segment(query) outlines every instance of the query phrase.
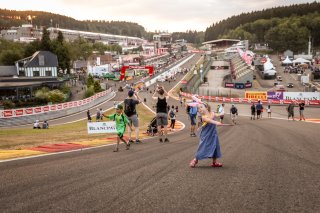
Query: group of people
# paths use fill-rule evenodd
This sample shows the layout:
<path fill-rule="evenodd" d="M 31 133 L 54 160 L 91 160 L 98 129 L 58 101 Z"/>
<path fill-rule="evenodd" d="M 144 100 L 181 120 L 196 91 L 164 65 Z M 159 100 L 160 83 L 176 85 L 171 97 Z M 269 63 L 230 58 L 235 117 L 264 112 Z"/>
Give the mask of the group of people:
<path fill-rule="evenodd" d="M 40 128 L 44 129 L 48 129 L 49 127 L 49 125 L 47 121 L 45 121 L 47 120 L 43 121 L 42 126 L 41 128 L 39 120 L 36 120 L 33 124 L 33 129 L 42 129 Z"/>
<path fill-rule="evenodd" d="M 195 157 L 190 163 L 190 167 L 195 167 L 199 160 L 210 158 L 212 159 L 211 167 L 222 167 L 221 163 L 217 162 L 217 159 L 221 157 L 221 153 L 218 134 L 216 126 L 231 126 L 237 124 L 236 119 L 238 115 L 238 109 L 233 103 L 230 109 L 230 113 L 232 124 L 224 124 L 225 109 L 225 105 L 218 106 L 216 113 L 211 111 L 210 106 L 194 96 L 192 101 L 185 103 L 186 111 L 190 119 L 191 124 L 190 129 L 190 136 L 195 137 L 198 135 L 200 142 Z M 124 105 L 116 104 L 116 113 L 108 116 L 104 116 L 100 109 L 98 110 L 100 113 L 100 120 L 105 117 L 115 121 L 117 133 L 117 143 L 114 150 L 115 152 L 119 152 L 119 146 L 120 140 L 126 144 L 126 149 L 130 149 L 130 144 L 134 142 L 131 136 L 133 129 L 133 125 L 135 128 L 136 138 L 135 142 L 140 144 L 139 135 L 139 122 L 136 107 L 137 104 L 141 103 L 139 96 L 137 96 L 135 91 L 129 89 L 128 96 L 124 101 Z M 164 87 L 158 85 L 152 97 L 156 102 L 156 122 L 159 138 L 159 142 L 169 142 L 168 133 L 168 121 L 171 120 L 170 128 L 174 128 L 178 108 L 173 105 L 171 107 L 168 103 L 169 96 Z M 261 101 L 257 103 L 252 103 L 251 108 L 251 119 L 255 120 L 256 118 L 261 120 L 264 108 Z M 129 140 L 127 141 L 123 138 L 127 125 L 129 128 Z M 294 105 L 288 105 L 288 116 L 293 116 L 293 109 Z M 268 104 L 267 109 L 268 117 L 271 118 L 271 106 Z M 303 115 L 304 106 L 301 103 L 300 108 L 300 115 Z M 182 98 L 179 98 L 180 102 L 182 102 Z M 304 120 L 303 116 L 299 118 Z"/>
<path fill-rule="evenodd" d="M 257 104 L 253 103 L 252 103 L 250 108 L 251 112 L 251 116 L 250 118 L 251 120 L 255 120 L 255 118 L 260 119 L 262 119 L 263 111 L 264 113 L 264 108 L 260 100 L 259 100 Z M 268 104 L 267 109 L 268 118 L 271 118 L 271 106 L 269 105 Z"/>
<path fill-rule="evenodd" d="M 290 118 L 291 117 L 293 121 L 295 120 L 294 115 L 294 111 L 295 103 L 293 103 L 295 102 L 291 103 L 288 105 L 286 109 L 288 113 L 288 121 Z M 298 104 L 299 108 L 299 115 L 300 115 L 299 119 L 300 121 L 304 120 L 305 122 L 304 111 L 305 107 L 305 103 L 303 102 L 301 102 Z"/>

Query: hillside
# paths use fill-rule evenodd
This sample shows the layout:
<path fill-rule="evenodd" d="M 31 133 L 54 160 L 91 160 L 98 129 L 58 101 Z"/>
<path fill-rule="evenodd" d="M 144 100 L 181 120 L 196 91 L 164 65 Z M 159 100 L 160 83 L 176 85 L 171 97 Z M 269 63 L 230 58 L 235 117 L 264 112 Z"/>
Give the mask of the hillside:
<path fill-rule="evenodd" d="M 320 3 L 315 2 L 308 4 L 293 5 L 291 6 L 274 8 L 250 13 L 246 13 L 236 16 L 231 17 L 218 23 L 213 25 L 206 29 L 205 36 L 205 41 L 221 38 L 249 39 L 251 43 L 268 43 L 270 47 L 277 51 L 282 51 L 286 49 L 290 49 L 296 52 L 307 50 L 307 43 L 310 35 L 312 39 L 313 46 L 318 47 L 320 46 L 320 14 L 317 12 L 320 11 Z"/>
<path fill-rule="evenodd" d="M 68 29 L 88 31 L 93 32 L 108 33 L 112 34 L 121 35 L 143 37 L 147 37 L 148 35 L 145 30 L 144 27 L 136 23 L 127 22 L 121 21 L 99 21 L 93 20 L 81 21 L 62 15 L 39 11 L 18 11 L 12 10 L 0 9 L 0 29 L 7 28 L 14 26 L 20 26 L 21 24 L 25 24 L 29 22 L 31 17 L 33 25 L 49 27 L 54 25 L 54 27 L 58 24 L 60 28 L 64 28 Z"/>

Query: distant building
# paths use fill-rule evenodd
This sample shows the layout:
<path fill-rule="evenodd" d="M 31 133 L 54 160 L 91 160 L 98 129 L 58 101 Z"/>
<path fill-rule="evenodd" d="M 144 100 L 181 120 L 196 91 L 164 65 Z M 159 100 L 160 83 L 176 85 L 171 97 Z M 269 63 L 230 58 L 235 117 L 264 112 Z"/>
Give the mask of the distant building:
<path fill-rule="evenodd" d="M 171 51 L 172 39 L 172 35 L 169 33 L 161 33 L 159 34 L 153 35 L 153 41 L 157 50 L 157 54 L 159 55 L 164 54 Z"/>
<path fill-rule="evenodd" d="M 55 89 L 61 87 L 64 82 L 57 79 L 58 60 L 56 55 L 48 51 L 38 51 L 31 56 L 17 61 L 14 66 L 0 66 L 0 100 L 7 100 L 32 99 L 34 94 L 33 91 L 45 86 L 51 89 Z"/>
<path fill-rule="evenodd" d="M 293 58 L 294 54 L 293 56 L 293 51 L 289 50 L 286 50 L 283 54 L 283 55 L 285 59 L 288 55 L 289 59 L 293 59 L 294 57 Z"/>
<path fill-rule="evenodd" d="M 218 40 L 213 40 L 204 42 L 201 44 L 205 45 L 208 50 L 211 50 L 219 52 L 223 51 L 227 48 L 241 41 L 237 39 L 216 39 Z"/>
<path fill-rule="evenodd" d="M 129 36 L 118 35 L 99 33 L 90 32 L 84 31 L 72 30 L 68 29 L 56 28 L 50 27 L 52 28 L 47 28 L 50 33 L 50 38 L 53 39 L 57 38 L 59 30 L 63 35 L 66 41 L 73 41 L 79 38 L 80 37 L 88 40 L 101 42 L 105 44 L 118 44 L 123 47 L 132 46 L 136 47 L 140 46 L 144 43 L 147 42 L 146 40 L 141 38 Z"/>
<path fill-rule="evenodd" d="M 258 44 L 254 44 L 254 50 L 257 51 L 270 50 L 270 47 L 269 49 L 268 44 L 264 44 L 256 43 Z"/>
<path fill-rule="evenodd" d="M 91 32 L 74 30 L 51 27 L 47 29 L 50 33 L 50 39 L 56 39 L 59 31 L 61 31 L 66 41 L 74 41 L 80 37 L 94 42 L 101 42 L 105 44 L 118 44 L 123 47 L 131 46 L 136 47 L 141 46 L 142 44 L 147 42 L 146 40 L 141 38 L 129 36 L 117 35 Z M 42 37 L 43 28 L 37 28 L 30 24 L 26 24 L 19 27 L 12 27 L 9 29 L 1 30 L 1 37 L 6 40 L 16 41 L 21 42 L 30 42 L 38 39 L 39 41 Z"/>
<path fill-rule="evenodd" d="M 1 30 L 1 37 L 6 40 L 14 41 L 19 42 L 23 42 L 28 43 L 38 39 L 41 39 L 42 35 L 42 29 L 35 28 L 31 25 L 30 24 L 26 24 L 19 27 L 12 27 L 9 29 Z"/>
<path fill-rule="evenodd" d="M 57 77 L 57 72 L 58 62 L 57 55 L 54 54 L 48 51 L 38 51 L 31 56 L 20 60 L 15 63 L 16 66 L 19 73 L 19 76 L 34 77 Z"/>

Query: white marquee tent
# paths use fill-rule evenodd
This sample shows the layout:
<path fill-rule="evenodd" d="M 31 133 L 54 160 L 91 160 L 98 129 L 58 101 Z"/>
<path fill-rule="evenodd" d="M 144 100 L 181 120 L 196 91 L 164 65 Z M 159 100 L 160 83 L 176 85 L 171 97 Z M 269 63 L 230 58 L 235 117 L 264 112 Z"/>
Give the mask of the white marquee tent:
<path fill-rule="evenodd" d="M 285 60 L 282 61 L 282 65 L 291 65 L 294 63 L 289 59 L 288 55 Z"/>
<path fill-rule="evenodd" d="M 302 64 L 310 64 L 312 63 L 308 60 L 302 58 L 298 58 L 294 60 L 293 61 L 293 65 Z"/>

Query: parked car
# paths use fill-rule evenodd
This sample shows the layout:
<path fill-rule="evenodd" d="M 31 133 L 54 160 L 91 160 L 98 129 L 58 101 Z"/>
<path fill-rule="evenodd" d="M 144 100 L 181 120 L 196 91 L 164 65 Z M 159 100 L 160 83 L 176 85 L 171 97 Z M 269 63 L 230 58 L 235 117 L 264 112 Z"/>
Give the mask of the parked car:
<path fill-rule="evenodd" d="M 293 83 L 288 83 L 287 87 L 289 88 L 293 88 L 294 87 Z"/>

